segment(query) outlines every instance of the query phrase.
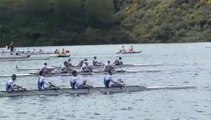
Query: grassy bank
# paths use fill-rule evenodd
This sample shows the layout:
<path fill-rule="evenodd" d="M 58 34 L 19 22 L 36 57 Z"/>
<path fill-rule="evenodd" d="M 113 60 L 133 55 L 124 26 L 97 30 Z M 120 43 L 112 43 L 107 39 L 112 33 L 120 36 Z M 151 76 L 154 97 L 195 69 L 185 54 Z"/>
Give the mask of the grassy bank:
<path fill-rule="evenodd" d="M 116 0 L 116 3 L 111 0 L 0 0 L 0 46 L 4 46 L 14 39 L 18 46 L 66 45 L 91 44 L 105 44 L 128 43 L 161 43 L 178 42 L 190 42 L 211 41 L 211 0 Z"/>

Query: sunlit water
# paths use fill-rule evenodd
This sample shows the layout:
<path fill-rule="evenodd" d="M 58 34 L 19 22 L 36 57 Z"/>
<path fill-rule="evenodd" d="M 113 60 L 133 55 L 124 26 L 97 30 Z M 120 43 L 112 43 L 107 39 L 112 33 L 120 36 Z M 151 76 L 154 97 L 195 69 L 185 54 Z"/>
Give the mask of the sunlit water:
<path fill-rule="evenodd" d="M 68 120 L 72 119 L 79 120 L 92 120 L 96 119 L 103 120 L 171 120 L 210 120 L 211 116 L 211 49 L 205 46 L 211 46 L 211 43 L 189 43 L 187 44 L 139 44 L 133 45 L 134 49 L 144 51 L 140 54 L 126 55 L 119 55 L 115 54 L 121 47 L 121 45 L 110 45 L 88 46 L 75 46 L 53 47 L 45 47 L 41 49 L 50 50 L 65 48 L 71 50 L 72 54 L 71 58 L 74 64 L 77 64 L 79 60 L 86 58 L 91 61 L 93 56 L 97 56 L 100 61 L 105 62 L 108 60 L 114 61 L 118 56 L 122 56 L 124 63 L 141 64 L 162 64 L 161 66 L 129 67 L 122 69 L 137 70 L 161 70 L 161 72 L 146 72 L 126 74 L 115 74 L 115 78 L 120 78 L 124 80 L 126 84 L 131 85 L 161 86 L 176 85 L 193 85 L 197 87 L 197 89 L 182 90 L 170 90 L 148 91 L 133 93 L 129 94 L 125 93 L 106 95 L 95 93 L 87 95 L 75 96 L 66 95 L 41 97 L 39 96 L 24 97 L 8 98 L 0 98 L 0 120 L 42 120 L 46 119 L 51 120 Z M 11 62 L 0 62 L 0 73 L 1 75 L 17 73 L 25 73 L 25 71 L 16 71 L 15 66 L 17 65 L 22 68 L 34 68 L 41 67 L 44 62 L 48 62 L 49 66 L 59 66 L 68 58 L 50 58 L 50 60 L 17 61 Z M 29 89 L 36 89 L 37 77 L 27 77 L 23 78 L 17 78 L 17 83 Z M 89 83 L 95 86 L 103 86 L 103 74 L 88 76 L 79 76 L 83 79 L 87 79 Z M 61 87 L 69 87 L 69 77 L 51 77 L 45 79 Z M 0 78 L 0 90 L 5 90 L 5 83 L 10 78 Z M 125 48 L 129 47 L 131 45 L 125 45 Z"/>

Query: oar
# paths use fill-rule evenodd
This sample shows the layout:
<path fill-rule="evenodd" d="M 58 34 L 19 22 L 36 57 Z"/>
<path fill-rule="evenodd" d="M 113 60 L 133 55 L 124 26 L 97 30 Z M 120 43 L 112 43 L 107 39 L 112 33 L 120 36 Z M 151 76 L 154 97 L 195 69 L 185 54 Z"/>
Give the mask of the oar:
<path fill-rule="evenodd" d="M 55 85 L 50 82 L 49 83 L 48 81 L 49 85 L 58 90 L 62 90 L 62 91 L 71 95 L 72 95 L 74 94 L 73 93 L 66 91 Z M 77 94 L 75 94 L 73 95 L 77 96 Z"/>

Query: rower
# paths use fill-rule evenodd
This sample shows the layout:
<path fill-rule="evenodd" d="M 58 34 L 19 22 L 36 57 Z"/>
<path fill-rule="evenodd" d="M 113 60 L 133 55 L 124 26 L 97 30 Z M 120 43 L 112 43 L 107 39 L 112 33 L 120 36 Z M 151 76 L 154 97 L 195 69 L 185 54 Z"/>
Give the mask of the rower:
<path fill-rule="evenodd" d="M 96 56 L 92 57 L 94 58 L 93 61 L 93 66 L 98 66 L 102 65 L 102 63 L 97 61 L 97 57 Z"/>
<path fill-rule="evenodd" d="M 73 68 L 72 70 L 71 66 L 69 66 L 67 61 L 65 61 L 61 67 L 60 69 L 60 73 L 68 73 L 72 72 Z"/>
<path fill-rule="evenodd" d="M 43 74 L 49 73 L 54 69 L 51 69 L 47 67 L 47 63 L 44 63 L 44 64 L 40 70 L 40 73 L 42 70 Z"/>
<path fill-rule="evenodd" d="M 123 45 L 122 48 L 120 51 L 120 53 L 125 52 L 126 51 Z"/>
<path fill-rule="evenodd" d="M 73 67 L 71 60 L 72 59 L 68 59 L 67 64 L 68 67 Z"/>
<path fill-rule="evenodd" d="M 104 66 L 104 70 L 102 71 L 107 72 L 110 70 L 114 70 L 114 69 L 110 63 L 109 59 L 106 64 Z"/>
<path fill-rule="evenodd" d="M 119 59 L 116 59 L 114 63 L 114 65 L 119 66 L 119 65 L 123 65 L 122 58 L 123 57 L 119 57 Z"/>
<path fill-rule="evenodd" d="M 21 87 L 21 90 L 26 90 L 26 89 L 19 86 L 13 83 L 16 81 L 17 76 L 14 74 L 10 77 L 12 78 L 6 83 L 6 92 L 10 93 L 16 90 L 19 90 Z"/>
<path fill-rule="evenodd" d="M 77 75 L 77 71 L 74 70 L 72 73 L 72 77 L 73 76 L 70 81 L 70 85 L 72 89 L 76 89 L 77 85 L 78 87 L 79 85 L 77 81 L 78 80 Z"/>
<path fill-rule="evenodd" d="M 104 82 L 105 88 L 109 88 L 110 86 L 110 82 L 115 83 L 116 83 L 113 79 L 111 69 L 110 71 L 109 69 L 108 74 L 105 78 L 104 76 Z"/>
<path fill-rule="evenodd" d="M 87 61 L 86 57 L 84 60 L 80 61 L 78 65 L 76 66 L 81 67 L 83 67 L 81 66 L 85 63 L 83 62 L 87 62 Z"/>
<path fill-rule="evenodd" d="M 134 52 L 133 46 L 130 46 L 129 51 L 130 52 Z"/>
<path fill-rule="evenodd" d="M 92 72 L 92 68 L 88 65 L 88 62 L 84 62 L 84 63 L 81 68 L 81 71 L 84 72 Z"/>
<path fill-rule="evenodd" d="M 39 77 L 37 83 L 38 89 L 39 91 L 46 90 L 50 88 L 50 85 L 45 82 L 45 79 L 44 74 L 41 70 L 39 73 Z"/>

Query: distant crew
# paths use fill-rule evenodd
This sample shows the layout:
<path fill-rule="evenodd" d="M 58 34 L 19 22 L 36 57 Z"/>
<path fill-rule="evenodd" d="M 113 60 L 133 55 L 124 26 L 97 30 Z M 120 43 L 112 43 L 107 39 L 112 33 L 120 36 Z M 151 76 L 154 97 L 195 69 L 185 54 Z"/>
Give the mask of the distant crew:
<path fill-rule="evenodd" d="M 123 45 L 122 48 L 120 51 L 120 53 L 126 52 L 125 48 L 124 47 Z"/>
<path fill-rule="evenodd" d="M 123 57 L 119 57 L 119 58 L 115 60 L 114 65 L 119 66 L 119 65 L 123 65 L 122 58 Z"/>
<path fill-rule="evenodd" d="M 130 52 L 134 52 L 133 46 L 130 46 L 129 51 Z"/>
<path fill-rule="evenodd" d="M 6 84 L 6 92 L 10 93 L 11 92 L 16 91 L 14 90 L 19 90 L 21 88 L 22 90 L 26 90 L 25 89 L 15 84 L 14 83 L 16 80 L 17 77 L 14 73 L 11 77 L 11 78 Z"/>

